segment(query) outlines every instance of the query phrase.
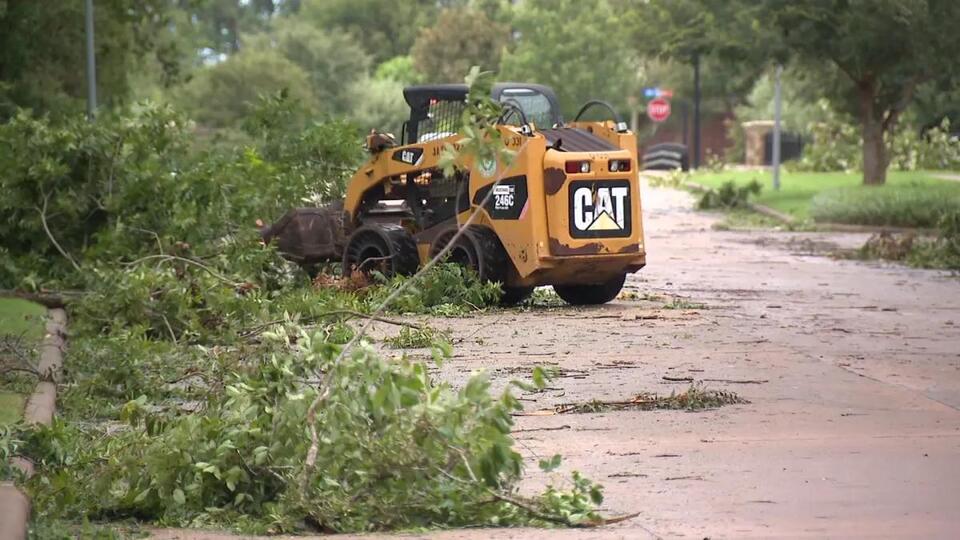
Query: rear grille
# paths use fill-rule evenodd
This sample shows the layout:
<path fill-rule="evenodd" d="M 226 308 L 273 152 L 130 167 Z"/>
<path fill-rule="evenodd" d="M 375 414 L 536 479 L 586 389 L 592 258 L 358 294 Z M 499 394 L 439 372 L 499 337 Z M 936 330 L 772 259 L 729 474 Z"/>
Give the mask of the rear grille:
<path fill-rule="evenodd" d="M 547 138 L 549 146 L 555 146 L 557 141 L 561 140 L 560 151 L 580 152 L 583 151 L 612 151 L 619 150 L 619 148 L 605 140 L 582 129 L 576 128 L 549 128 L 538 130 Z"/>

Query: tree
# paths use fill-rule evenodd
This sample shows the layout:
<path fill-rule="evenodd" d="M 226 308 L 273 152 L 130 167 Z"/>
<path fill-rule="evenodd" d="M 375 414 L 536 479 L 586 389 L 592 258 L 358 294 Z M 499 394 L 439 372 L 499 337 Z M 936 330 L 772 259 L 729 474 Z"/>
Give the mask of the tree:
<path fill-rule="evenodd" d="M 641 4 L 637 9 L 648 8 L 637 21 L 642 49 L 676 58 L 696 54 L 709 54 L 731 64 L 754 65 L 762 69 L 773 63 L 785 63 L 792 57 L 816 84 L 808 87 L 829 100 L 834 110 L 858 118 L 862 135 L 863 179 L 865 184 L 884 184 L 889 160 L 888 145 L 902 114 L 925 85 L 935 84 L 949 88 L 955 87 L 956 74 L 960 69 L 960 41 L 955 39 L 956 21 L 960 19 L 960 4 L 952 0 L 691 0 L 651 0 L 649 4 L 634 0 L 622 0 Z"/>
<path fill-rule="evenodd" d="M 638 62 L 628 40 L 616 38 L 616 30 L 622 26 L 621 17 L 616 14 L 608 1 L 584 2 L 573 0 L 526 0 L 517 9 L 514 24 L 519 34 L 516 50 L 505 52 L 501 65 L 501 79 L 543 83 L 552 86 L 558 94 L 563 111 L 568 115 L 575 114 L 581 104 L 591 99 L 605 99 L 624 110 L 628 94 L 636 93 Z"/>
<path fill-rule="evenodd" d="M 863 142 L 863 180 L 865 184 L 884 184 L 889 161 L 888 142 L 902 114 L 923 84 L 938 80 L 954 80 L 960 68 L 960 40 L 956 39 L 957 23 L 960 19 L 960 4 L 954 0 L 766 0 L 763 5 L 765 20 L 780 33 L 786 48 L 813 67 L 828 63 L 821 72 L 832 79 L 825 87 L 831 91 L 827 96 L 837 109 L 846 111 L 859 118 Z"/>
<path fill-rule="evenodd" d="M 437 15 L 437 2 L 433 0 L 407 0 L 400 2 L 393 0 L 302 0 L 299 16 L 304 20 L 328 32 L 335 32 L 339 29 L 348 32 L 373 58 L 375 63 L 380 63 L 391 58 L 408 54 L 419 29 L 430 24 Z"/>
<path fill-rule="evenodd" d="M 239 52 L 245 34 L 258 32 L 264 30 L 274 15 L 282 8 L 287 12 L 296 6 L 287 6 L 287 2 L 280 0 L 184 0 L 180 2 L 180 10 L 187 15 L 183 20 L 179 21 L 182 26 L 190 27 L 192 31 L 182 31 L 182 33 L 191 35 L 193 43 L 203 57 L 214 58 Z"/>
<path fill-rule="evenodd" d="M 32 0 L 1 0 L 0 5 L 0 119 L 11 117 L 16 106 L 32 108 L 38 112 L 58 114 L 81 110 L 86 95 L 85 58 L 84 7 L 82 2 L 36 2 Z M 164 36 L 168 35 L 169 0 L 106 0 L 97 2 L 95 11 L 98 93 L 102 101 L 108 104 L 124 100 L 128 96 L 131 76 L 138 72 L 142 59 L 155 54 L 165 70 L 177 66 L 173 58 L 178 52 Z"/>
<path fill-rule="evenodd" d="M 387 79 L 399 82 L 405 85 L 417 84 L 423 81 L 423 76 L 415 68 L 413 58 L 407 55 L 392 58 L 378 65 L 374 73 L 374 78 L 382 80 Z"/>
<path fill-rule="evenodd" d="M 384 79 L 364 78 L 351 85 L 350 90 L 352 105 L 348 114 L 348 118 L 365 132 L 373 129 L 395 133 L 399 139 L 401 123 L 409 117 L 409 108 L 404 100 L 402 92 L 404 86 L 401 82 L 391 79 Z"/>
<path fill-rule="evenodd" d="M 248 115 L 261 97 L 281 92 L 305 104 L 310 111 L 315 111 L 317 106 L 308 75 L 302 68 L 273 49 L 248 50 L 231 56 L 227 60 L 199 71 L 195 76 L 179 93 L 179 101 L 197 122 L 211 128 L 233 127 L 238 125 L 241 119 Z"/>
<path fill-rule="evenodd" d="M 275 21 L 268 32 L 250 39 L 248 45 L 251 51 L 274 49 L 285 58 L 299 66 L 308 76 L 319 111 L 329 114 L 342 115 L 348 113 L 352 100 L 349 89 L 355 82 L 364 79 L 370 67 L 371 59 L 360 45 L 348 34 L 325 31 L 303 21 L 290 17 L 284 17 Z"/>
<path fill-rule="evenodd" d="M 509 27 L 492 21 L 482 12 L 464 8 L 445 9 L 432 27 L 424 28 L 418 36 L 411 51 L 416 69 L 423 74 L 426 80 L 432 83 L 461 82 L 471 67 L 475 65 L 479 66 L 484 70 L 495 70 L 499 67 L 502 51 L 510 39 Z"/>

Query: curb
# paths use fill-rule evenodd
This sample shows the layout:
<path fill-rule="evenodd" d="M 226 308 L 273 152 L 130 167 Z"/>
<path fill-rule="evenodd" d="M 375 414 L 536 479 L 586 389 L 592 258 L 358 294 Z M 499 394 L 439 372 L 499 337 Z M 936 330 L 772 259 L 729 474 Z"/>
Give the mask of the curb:
<path fill-rule="evenodd" d="M 65 343 L 67 317 L 62 307 L 48 310 L 49 319 L 46 324 L 46 333 L 40 347 L 40 360 L 38 366 L 40 373 L 40 380 L 27 400 L 24 411 L 24 422 L 32 424 L 51 425 L 56 409 L 56 383 L 60 381 L 62 370 L 63 351 Z M 0 486 L 0 540 L 26 540 L 30 514 L 30 502 L 26 495 L 12 482 L 2 482 Z M 23 458 L 13 458 L 12 463 L 28 478 L 34 473 L 33 463 Z"/>
<path fill-rule="evenodd" d="M 937 229 L 927 228 L 917 228 L 890 226 L 859 225 L 823 222 L 824 223 L 817 222 L 815 225 L 817 231 L 836 232 L 859 233 L 881 233 L 912 234 L 919 236 L 935 236 L 939 233 Z"/>
<path fill-rule="evenodd" d="M 912 234 L 919 236 L 937 236 L 938 230 L 929 228 L 917 228 L 893 226 L 860 225 L 825 222 L 813 222 L 814 229 L 818 232 L 865 233 L 881 233 Z M 747 207 L 758 213 L 766 215 L 787 224 L 797 224 L 796 218 L 763 205 L 747 202 Z M 693 191 L 700 192 L 715 191 L 714 189 L 692 181 L 684 181 L 683 186 Z"/>

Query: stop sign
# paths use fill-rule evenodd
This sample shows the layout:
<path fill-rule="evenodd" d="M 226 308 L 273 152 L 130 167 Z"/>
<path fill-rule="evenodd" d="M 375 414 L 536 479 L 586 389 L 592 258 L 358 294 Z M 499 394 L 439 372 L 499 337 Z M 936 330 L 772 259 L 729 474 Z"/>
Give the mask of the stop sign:
<path fill-rule="evenodd" d="M 647 110 L 648 117 L 655 122 L 662 122 L 669 118 L 671 111 L 671 106 L 668 100 L 661 98 L 657 98 L 652 100 L 648 103 Z"/>

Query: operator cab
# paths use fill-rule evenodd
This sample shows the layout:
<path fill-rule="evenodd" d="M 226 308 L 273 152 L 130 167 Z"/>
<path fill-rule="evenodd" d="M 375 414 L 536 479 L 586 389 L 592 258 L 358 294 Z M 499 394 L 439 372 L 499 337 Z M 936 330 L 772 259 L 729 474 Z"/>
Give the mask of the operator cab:
<path fill-rule="evenodd" d="M 410 108 L 410 118 L 403 124 L 401 144 L 420 143 L 444 138 L 458 132 L 461 115 L 466 103 L 468 88 L 465 84 L 413 85 L 404 89 L 404 97 Z M 491 90 L 491 98 L 507 106 L 503 119 L 503 123 L 518 125 L 532 123 L 538 128 L 548 128 L 562 125 L 563 121 L 556 95 L 551 88 L 540 84 L 509 83 L 496 83 Z"/>

